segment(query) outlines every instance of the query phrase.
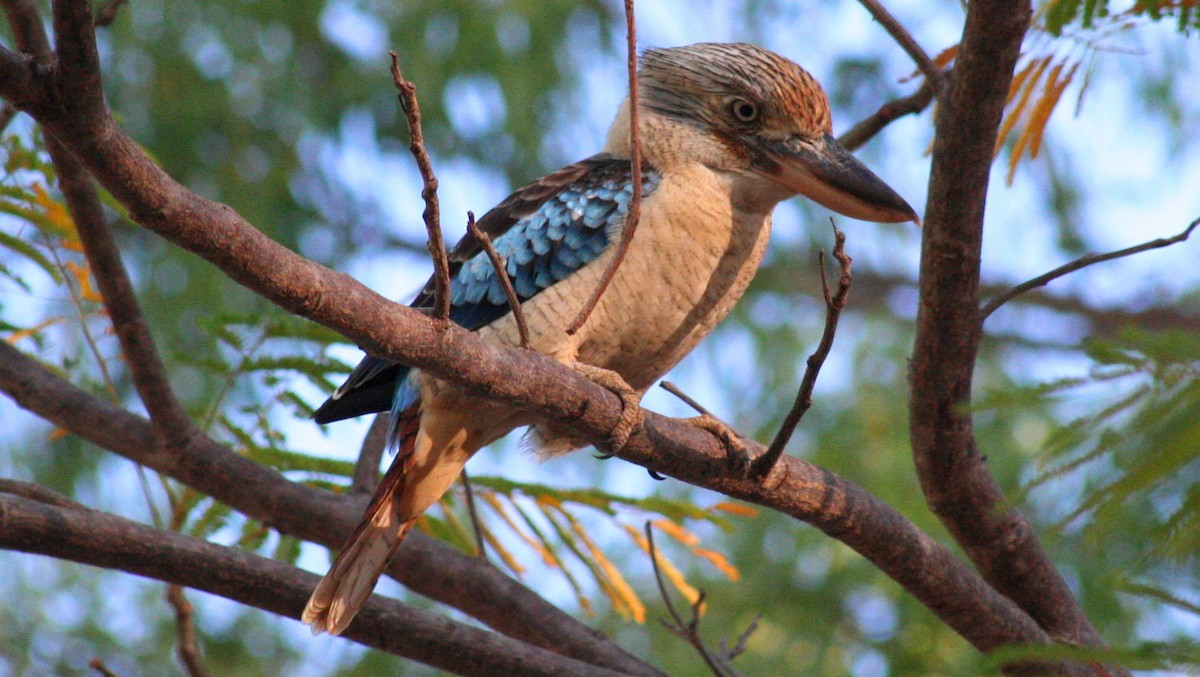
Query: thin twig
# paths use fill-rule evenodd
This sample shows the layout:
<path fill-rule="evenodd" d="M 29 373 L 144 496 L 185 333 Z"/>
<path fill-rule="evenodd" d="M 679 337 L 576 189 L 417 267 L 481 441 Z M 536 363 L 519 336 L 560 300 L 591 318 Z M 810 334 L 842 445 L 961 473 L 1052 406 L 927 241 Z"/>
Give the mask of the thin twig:
<path fill-rule="evenodd" d="M 1185 230 L 1177 235 L 1169 238 L 1160 238 L 1135 246 L 1103 254 L 1088 254 L 1060 267 L 1013 287 L 990 300 L 979 311 L 979 320 L 981 324 L 996 310 L 1005 303 L 1030 290 L 1045 285 L 1058 278 L 1091 265 L 1155 249 L 1167 247 L 1187 240 L 1191 233 L 1200 223 L 1200 217 L 1189 224 Z"/>
<path fill-rule="evenodd" d="M 906 115 L 920 113 L 934 100 L 935 92 L 933 82 L 926 79 L 918 90 L 910 95 L 890 101 L 882 105 L 875 113 L 859 122 L 839 137 L 838 141 L 849 150 L 853 151 L 867 142 L 892 122 Z"/>
<path fill-rule="evenodd" d="M 391 415 L 387 412 L 381 412 L 376 416 L 363 441 L 355 466 L 351 482 L 350 494 L 372 495 L 380 481 L 379 469 L 386 442 L 386 434 Z"/>
<path fill-rule="evenodd" d="M 166 598 L 174 609 L 179 638 L 177 654 L 182 664 L 190 677 L 208 677 L 209 673 L 205 668 L 200 650 L 193 620 L 193 608 L 184 594 L 182 586 L 170 583 L 167 587 Z"/>
<path fill-rule="evenodd" d="M 639 221 L 643 188 L 642 183 L 642 168 L 638 105 L 638 86 L 636 40 L 636 25 L 634 11 L 634 0 L 624 0 L 627 29 L 627 72 L 629 87 L 629 101 L 632 195 L 620 242 L 594 293 L 567 329 L 569 335 L 575 334 L 586 321 L 615 276 L 617 270 L 625 258 Z"/>
<path fill-rule="evenodd" d="M 476 540 L 477 550 L 477 556 L 482 559 L 486 560 L 487 558 L 484 535 L 482 526 L 475 502 L 473 488 L 467 471 L 464 467 L 460 476 L 465 490 L 467 507 Z"/>
<path fill-rule="evenodd" d="M 107 0 L 97 13 L 94 26 L 98 28 L 108 26 L 115 20 L 122 5 L 125 5 L 126 0 Z"/>
<path fill-rule="evenodd" d="M 89 667 L 90 667 L 98 672 L 104 677 L 119 677 L 119 675 L 107 667 L 105 663 L 99 658 L 94 658 L 89 663 Z"/>
<path fill-rule="evenodd" d="M 823 334 L 816 350 L 809 356 L 799 390 L 792 408 L 765 454 L 755 460 L 750 473 L 752 477 L 764 477 L 772 470 L 803 416 L 812 405 L 812 394 L 820 369 L 831 350 L 841 312 L 845 305 L 853 278 L 851 269 L 852 259 L 844 252 L 845 236 L 832 221 L 835 237 L 833 256 L 841 265 L 837 291 L 831 296 L 825 272 L 823 251 L 819 257 L 823 293 L 826 303 L 826 320 Z"/>
<path fill-rule="evenodd" d="M 673 382 L 667 381 L 661 381 L 660 387 L 674 395 L 686 404 L 691 407 L 703 416 L 711 416 L 715 418 L 709 411 L 695 400 L 679 389 Z"/>
<path fill-rule="evenodd" d="M 714 654 L 704 644 L 699 634 L 699 619 L 705 596 L 702 590 L 692 607 L 692 619 L 685 622 L 672 601 L 659 565 L 657 548 L 654 541 L 652 523 L 648 520 L 644 526 L 647 542 L 647 550 L 650 556 L 657 585 L 662 599 L 673 622 L 661 621 L 668 630 L 685 640 L 695 648 L 715 676 L 720 677 L 732 677 L 738 674 L 723 656 Z"/>
<path fill-rule="evenodd" d="M 499 282 L 504 292 L 517 325 L 519 336 L 519 344 L 521 348 L 529 349 L 529 338 L 528 329 L 520 302 L 507 271 L 507 263 L 494 248 L 488 235 L 478 228 L 472 211 L 468 211 L 468 230 L 478 241 L 491 262 Z"/>
<path fill-rule="evenodd" d="M 909 32 L 898 21 L 878 0 L 859 0 L 868 11 L 885 29 L 914 61 L 918 67 L 932 83 L 936 93 L 941 94 L 945 89 L 946 81 L 942 72 Z"/>
<path fill-rule="evenodd" d="M 438 182 L 424 144 L 420 110 L 416 95 L 416 86 L 402 76 L 396 51 L 390 51 L 392 76 L 399 95 L 400 102 L 406 116 L 410 132 L 410 151 L 414 157 L 423 181 L 422 195 L 425 205 L 423 216 L 428 236 L 428 249 L 433 259 L 435 289 L 433 318 L 445 321 L 449 319 L 450 301 L 449 289 L 450 285 L 449 263 L 440 223 L 440 211 L 437 193 Z"/>

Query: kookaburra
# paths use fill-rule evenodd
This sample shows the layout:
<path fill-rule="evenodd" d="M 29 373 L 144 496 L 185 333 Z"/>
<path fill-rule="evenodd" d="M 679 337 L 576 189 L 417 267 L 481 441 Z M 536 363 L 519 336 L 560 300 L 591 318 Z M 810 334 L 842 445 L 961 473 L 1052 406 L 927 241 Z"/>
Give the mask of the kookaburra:
<path fill-rule="evenodd" d="M 848 217 L 877 222 L 917 221 L 913 208 L 833 139 L 827 97 L 812 76 L 791 60 L 748 44 L 700 44 L 647 51 L 641 59 L 638 104 L 643 194 L 640 219 L 623 263 L 586 322 L 573 334 L 566 330 L 593 294 L 620 241 L 632 196 L 629 100 L 620 106 L 603 151 L 520 188 L 477 222 L 503 258 L 529 328 L 529 346 L 635 399 L 696 346 L 732 310 L 754 275 L 768 243 L 772 211 L 779 202 L 800 194 Z M 582 442 L 522 409 L 467 393 L 419 370 L 368 355 L 314 417 L 321 423 L 390 410 L 389 447 L 399 450 L 358 527 L 312 596 L 302 616 L 315 632 L 341 633 L 372 592 L 376 581 L 418 516 L 441 497 L 477 450 L 521 426 L 530 426 L 533 448 L 550 455 L 582 446 Z M 491 340 L 518 345 L 517 326 L 497 274 L 478 241 L 468 233 L 451 252 L 451 320 Z M 411 305 L 432 306 L 431 286 Z"/>

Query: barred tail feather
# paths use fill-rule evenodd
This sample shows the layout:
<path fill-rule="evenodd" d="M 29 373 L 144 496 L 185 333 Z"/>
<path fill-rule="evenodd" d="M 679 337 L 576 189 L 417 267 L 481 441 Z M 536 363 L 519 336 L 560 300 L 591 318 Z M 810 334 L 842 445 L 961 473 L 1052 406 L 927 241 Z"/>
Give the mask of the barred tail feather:
<path fill-rule="evenodd" d="M 301 616 L 302 622 L 311 626 L 314 635 L 326 632 L 336 636 L 346 628 L 371 594 L 380 576 L 415 523 L 415 516 L 405 517 L 400 506 L 406 488 L 418 419 L 415 409 L 405 414 L 400 432 L 402 436 L 400 455 L 392 464 L 375 493 L 359 525 L 311 596 Z"/>

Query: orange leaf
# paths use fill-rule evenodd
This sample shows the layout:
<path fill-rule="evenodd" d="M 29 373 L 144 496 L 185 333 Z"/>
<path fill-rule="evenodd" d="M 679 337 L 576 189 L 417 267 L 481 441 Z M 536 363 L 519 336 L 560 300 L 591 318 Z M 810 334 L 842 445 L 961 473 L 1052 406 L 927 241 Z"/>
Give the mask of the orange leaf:
<path fill-rule="evenodd" d="M 758 514 L 758 510 L 750 506 L 739 503 L 728 501 L 722 501 L 713 505 L 712 509 L 718 510 L 735 515 L 747 517 L 756 517 Z"/>
<path fill-rule="evenodd" d="M 718 552 L 701 548 L 693 548 L 692 552 L 696 555 L 710 562 L 731 580 L 735 581 L 740 580 L 740 573 L 738 569 L 730 563 L 724 555 Z"/>
<path fill-rule="evenodd" d="M 700 538 L 696 535 L 670 520 L 666 519 L 654 520 L 653 525 L 683 544 L 690 546 L 695 546 L 700 542 Z"/>

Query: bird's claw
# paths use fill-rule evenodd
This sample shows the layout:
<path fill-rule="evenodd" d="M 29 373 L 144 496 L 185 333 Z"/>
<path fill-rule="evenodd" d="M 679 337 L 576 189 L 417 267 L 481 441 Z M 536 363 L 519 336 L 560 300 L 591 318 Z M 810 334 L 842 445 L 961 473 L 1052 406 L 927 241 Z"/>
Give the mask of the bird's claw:
<path fill-rule="evenodd" d="M 719 440 L 725 449 L 727 462 L 731 472 L 744 477 L 748 475 L 752 466 L 748 446 L 740 435 L 728 425 L 710 414 L 703 415 L 681 420 L 686 423 L 707 431 Z"/>
<path fill-rule="evenodd" d="M 644 418 L 640 405 L 640 393 L 632 388 L 617 372 L 592 365 L 577 362 L 570 365 L 573 369 L 593 382 L 606 388 L 619 397 L 622 403 L 622 412 L 619 420 L 610 433 L 610 442 L 612 450 L 619 450 L 623 448 L 634 433 L 641 428 Z"/>

